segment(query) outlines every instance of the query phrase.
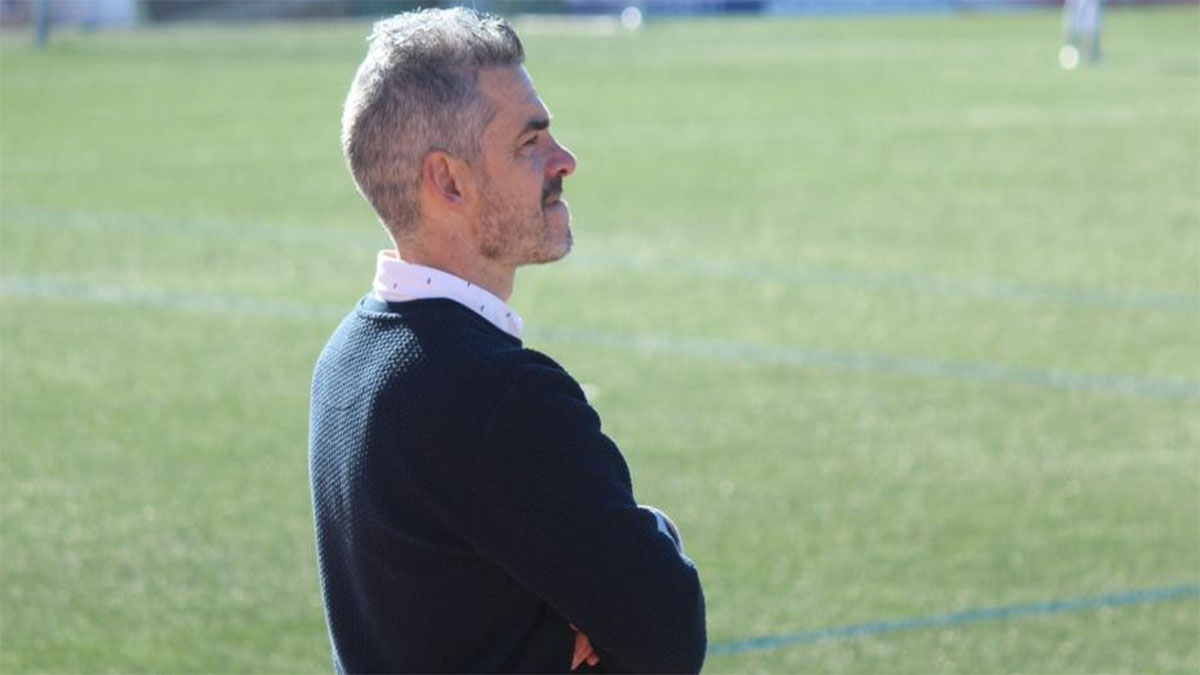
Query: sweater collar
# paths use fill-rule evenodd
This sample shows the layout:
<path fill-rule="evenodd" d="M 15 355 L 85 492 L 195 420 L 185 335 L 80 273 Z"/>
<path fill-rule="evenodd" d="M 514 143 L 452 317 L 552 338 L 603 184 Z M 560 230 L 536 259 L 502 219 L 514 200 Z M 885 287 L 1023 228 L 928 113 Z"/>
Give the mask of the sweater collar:
<path fill-rule="evenodd" d="M 520 338 L 523 325 L 521 317 L 503 301 L 486 290 L 452 274 L 430 267 L 408 263 L 402 260 L 394 250 L 381 250 L 377 256 L 376 274 L 373 285 L 374 293 L 379 299 L 388 302 L 402 302 L 415 299 L 446 298 L 458 302 L 513 337 Z"/>

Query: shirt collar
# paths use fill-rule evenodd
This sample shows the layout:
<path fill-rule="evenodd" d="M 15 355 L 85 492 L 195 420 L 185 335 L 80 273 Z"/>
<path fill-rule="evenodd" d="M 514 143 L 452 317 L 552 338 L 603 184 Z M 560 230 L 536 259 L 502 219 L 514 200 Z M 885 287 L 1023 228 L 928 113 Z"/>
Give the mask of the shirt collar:
<path fill-rule="evenodd" d="M 376 272 L 373 287 L 375 295 L 381 300 L 388 302 L 402 302 L 415 299 L 444 298 L 456 301 L 482 317 L 503 331 L 520 339 L 523 323 L 521 317 L 503 301 L 484 289 L 452 274 L 430 267 L 408 263 L 402 260 L 394 250 L 383 250 L 378 253 Z"/>

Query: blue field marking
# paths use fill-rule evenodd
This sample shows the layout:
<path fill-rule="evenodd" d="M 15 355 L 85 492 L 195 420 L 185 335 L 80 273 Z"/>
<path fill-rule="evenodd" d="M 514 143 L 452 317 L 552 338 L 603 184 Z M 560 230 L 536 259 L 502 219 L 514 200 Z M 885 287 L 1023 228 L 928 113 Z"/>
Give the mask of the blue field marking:
<path fill-rule="evenodd" d="M 1086 373 L 989 363 L 954 362 L 915 356 L 846 352 L 791 346 L 766 345 L 716 339 L 688 338 L 610 331 L 603 332 L 532 327 L 526 331 L 529 336 L 545 341 L 617 348 L 646 353 L 662 353 L 732 361 L 818 367 L 957 379 L 966 381 L 1016 383 L 1064 389 L 1117 393 L 1176 399 L 1200 399 L 1200 383 L 1182 379 L 1164 379 L 1105 373 Z"/>
<path fill-rule="evenodd" d="M 142 235 L 184 237 L 204 239 L 333 245 L 338 243 L 350 245 L 358 249 L 372 246 L 387 247 L 389 242 L 382 228 L 374 230 L 368 227 L 345 233 L 334 230 L 309 227 L 303 224 L 265 224 L 261 222 L 181 216 L 171 217 L 119 212 L 63 210 L 26 207 L 18 205 L 4 205 L 0 212 L 0 216 L 8 227 L 16 224 L 41 227 L 67 227 L 89 230 L 130 232 Z"/>
<path fill-rule="evenodd" d="M 1045 615 L 1184 599 L 1200 595 L 1200 583 L 1187 583 L 1177 585 L 1031 603 L 979 608 L 941 614 L 872 621 L 800 632 L 719 642 L 710 645 L 708 654 L 733 654 L 751 651 L 766 650 L 792 645 L 811 644 L 828 640 L 881 634 L 935 627 L 948 627 L 971 623 L 1002 620 L 1033 615 Z"/>
<path fill-rule="evenodd" d="M 677 337 L 641 333 L 529 327 L 525 336 L 535 341 L 603 347 L 650 354 L 657 353 L 710 360 L 774 364 L 952 379 L 974 382 L 1031 385 L 1051 388 L 1174 399 L 1200 399 L 1200 384 L 1192 380 L 1154 378 L 1108 373 L 1086 373 L 1002 364 L 946 361 L 917 356 L 832 351 L 798 346 L 768 345 L 727 340 Z M 192 294 L 168 291 L 73 283 L 51 278 L 4 277 L 0 282 L 0 294 L 18 297 L 36 297 L 202 310 L 223 313 L 335 321 L 350 309 L 236 296 Z"/>
<path fill-rule="evenodd" d="M 983 278 L 969 279 L 901 273 L 880 273 L 816 267 L 809 265 L 788 266 L 730 261 L 668 257 L 638 258 L 580 252 L 567 259 L 585 266 L 598 266 L 647 272 L 684 274 L 695 277 L 777 283 L 793 286 L 817 285 L 856 288 L 881 292 L 898 292 L 916 295 L 937 295 L 1011 301 L 1038 302 L 1085 308 L 1122 308 L 1200 314 L 1200 296 L 1184 294 L 1009 282 Z"/>
<path fill-rule="evenodd" d="M 806 265 L 788 265 L 665 256 L 632 256 L 576 251 L 565 261 L 564 265 L 683 276 L 708 279 L 776 283 L 792 287 L 833 286 L 887 293 L 899 293 L 1052 304 L 1080 308 L 1115 308 L 1200 314 L 1200 295 L 1093 287 L 1022 283 L 982 278 L 969 279 L 894 272 L 883 273 Z M 5 222 L 29 225 L 122 231 L 161 236 L 179 236 L 233 240 L 276 241 L 282 243 L 344 245 L 350 247 L 384 247 L 388 245 L 382 229 L 362 228 L 351 233 L 297 225 L 272 224 L 203 218 L 167 217 L 126 213 L 59 210 L 5 204 L 0 214 Z"/>
<path fill-rule="evenodd" d="M 40 298 L 73 300 L 85 302 L 136 305 L 164 308 L 192 309 L 220 313 L 279 318 L 319 319 L 335 321 L 347 313 L 348 308 L 321 307 L 312 304 L 223 295 L 211 295 L 150 289 L 140 289 L 109 285 L 88 285 L 47 278 L 30 278 L 4 277 L 0 282 L 0 295 Z"/>

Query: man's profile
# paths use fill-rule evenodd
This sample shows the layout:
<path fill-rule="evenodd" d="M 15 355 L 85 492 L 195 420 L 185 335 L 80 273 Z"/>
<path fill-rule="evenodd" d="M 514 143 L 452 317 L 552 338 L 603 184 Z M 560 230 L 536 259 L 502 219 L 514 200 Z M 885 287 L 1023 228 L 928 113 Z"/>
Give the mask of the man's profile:
<path fill-rule="evenodd" d="M 336 669 L 341 672 L 697 672 L 703 663 L 706 639 L 704 601 L 698 574 L 683 552 L 680 534 L 663 512 L 636 504 L 627 465 L 573 378 L 548 357 L 521 345 L 521 319 L 507 306 L 517 266 L 558 260 L 571 248 L 570 211 L 561 194 L 577 160 L 550 133 L 550 115 L 525 69 L 522 43 L 505 20 L 466 9 L 411 12 L 377 23 L 343 108 L 342 146 L 354 178 L 396 247 L 379 253 L 373 288 L 340 324 L 319 357 L 313 381 L 310 427 L 310 469 L 322 590 Z"/>

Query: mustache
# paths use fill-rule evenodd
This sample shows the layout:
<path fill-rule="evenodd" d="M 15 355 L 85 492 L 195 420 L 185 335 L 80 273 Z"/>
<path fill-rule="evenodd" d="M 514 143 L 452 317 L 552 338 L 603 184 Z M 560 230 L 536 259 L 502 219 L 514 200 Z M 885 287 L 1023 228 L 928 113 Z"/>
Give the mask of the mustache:
<path fill-rule="evenodd" d="M 545 183 L 542 194 L 543 202 L 550 200 L 553 197 L 561 196 L 563 189 L 563 176 L 558 176 Z"/>

